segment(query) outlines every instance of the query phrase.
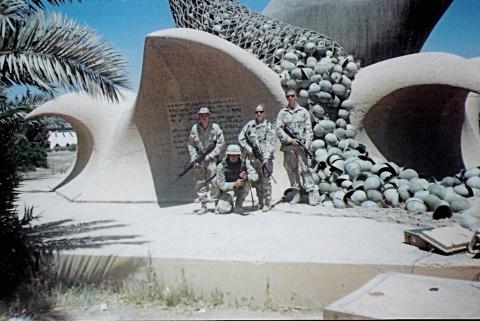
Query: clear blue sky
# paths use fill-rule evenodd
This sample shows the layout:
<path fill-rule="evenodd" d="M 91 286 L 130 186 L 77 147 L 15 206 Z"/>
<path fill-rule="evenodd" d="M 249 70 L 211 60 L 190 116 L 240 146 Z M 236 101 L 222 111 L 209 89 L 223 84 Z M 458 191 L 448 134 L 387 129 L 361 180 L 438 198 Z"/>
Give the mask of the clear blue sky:
<path fill-rule="evenodd" d="M 80 3 L 76 2 L 62 6 L 53 8 L 53 10 L 62 12 L 82 23 L 88 24 L 99 32 L 102 37 L 113 45 L 126 57 L 129 65 L 128 69 L 133 90 L 137 92 L 140 78 L 144 40 L 147 34 L 157 30 L 175 27 L 168 5 L 168 0 L 84 0 Z M 473 57 L 480 56 L 480 0 L 455 0 L 437 25 L 424 46 L 423 51 L 437 51 L 450 52 L 466 57 Z M 237 0 L 242 4 L 257 12 L 261 12 L 270 0 Z"/>

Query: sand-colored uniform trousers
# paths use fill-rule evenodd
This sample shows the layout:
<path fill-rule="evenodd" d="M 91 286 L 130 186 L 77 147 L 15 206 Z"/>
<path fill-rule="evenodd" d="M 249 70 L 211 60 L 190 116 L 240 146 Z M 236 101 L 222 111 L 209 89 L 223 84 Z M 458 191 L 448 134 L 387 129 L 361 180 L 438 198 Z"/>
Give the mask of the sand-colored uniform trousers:
<path fill-rule="evenodd" d="M 291 187 L 298 188 L 302 186 L 307 192 L 314 191 L 314 183 L 312 175 L 308 167 L 308 160 L 305 151 L 299 146 L 290 145 L 291 139 L 285 132 L 283 128 L 286 125 L 300 138 L 308 149 L 313 139 L 313 132 L 309 112 L 297 104 L 294 110 L 287 106 L 280 111 L 277 117 L 276 124 L 276 133 L 281 142 L 281 149 L 284 153 L 284 166 L 287 172 L 290 181 Z"/>
<path fill-rule="evenodd" d="M 219 199 L 216 209 L 220 214 L 227 214 L 232 210 L 233 204 L 233 196 L 235 196 L 235 208 L 242 207 L 245 198 L 248 196 L 251 187 L 250 185 L 255 183 L 258 179 L 258 174 L 248 160 L 239 159 L 236 163 L 231 163 L 226 159 L 220 163 L 217 168 L 217 180 L 216 182 L 221 193 Z M 246 168 L 248 181 L 239 188 L 234 187 L 235 182 L 239 177 L 240 172 Z M 242 163 L 245 162 L 245 165 Z"/>
<path fill-rule="evenodd" d="M 213 199 L 218 199 L 220 193 L 214 179 L 207 183 L 207 180 L 214 176 L 216 172 L 216 164 L 225 144 L 224 136 L 220 126 L 215 123 L 209 123 L 207 128 L 203 128 L 201 124 L 198 123 L 193 126 L 188 139 L 188 150 L 190 155 L 191 161 L 194 161 L 199 154 L 204 152 L 207 147 L 214 141 L 217 141 L 215 148 L 209 155 L 210 160 L 194 166 L 195 189 L 199 200 L 204 206 L 207 202 L 209 189 Z"/>
<path fill-rule="evenodd" d="M 242 148 L 247 151 L 251 150 L 251 148 L 247 143 L 245 136 L 247 133 L 259 148 L 263 158 L 268 160 L 267 167 L 273 172 L 273 164 L 276 136 L 274 127 L 268 120 L 264 119 L 261 123 L 256 120 L 251 120 L 243 127 L 238 137 L 239 143 Z M 249 154 L 248 158 L 252 166 L 258 174 L 258 180 L 253 186 L 256 190 L 260 206 L 271 203 L 272 187 L 272 180 L 270 175 L 263 169 L 262 164 L 255 156 Z"/>

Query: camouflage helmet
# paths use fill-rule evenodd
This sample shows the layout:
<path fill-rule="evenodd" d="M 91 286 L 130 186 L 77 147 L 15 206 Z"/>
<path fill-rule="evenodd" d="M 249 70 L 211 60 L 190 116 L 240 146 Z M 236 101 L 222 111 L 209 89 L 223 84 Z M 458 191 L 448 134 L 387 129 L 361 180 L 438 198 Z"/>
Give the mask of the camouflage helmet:
<path fill-rule="evenodd" d="M 241 151 L 239 146 L 236 144 L 232 144 L 228 146 L 226 152 L 227 155 L 241 155 Z"/>
<path fill-rule="evenodd" d="M 208 108 L 206 107 L 201 107 L 198 112 L 198 114 L 210 114 L 210 112 Z"/>

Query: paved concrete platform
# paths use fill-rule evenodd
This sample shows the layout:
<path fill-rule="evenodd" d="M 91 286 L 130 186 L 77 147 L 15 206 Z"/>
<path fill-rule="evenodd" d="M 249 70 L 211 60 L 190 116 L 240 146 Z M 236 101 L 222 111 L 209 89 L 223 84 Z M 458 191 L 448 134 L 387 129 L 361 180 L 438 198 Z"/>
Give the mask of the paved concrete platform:
<path fill-rule="evenodd" d="M 210 204 L 210 213 L 199 217 L 194 211 L 200 205 L 192 204 L 160 208 L 155 204 L 72 203 L 54 192 L 48 192 L 50 186 L 54 186 L 59 177 L 23 181 L 19 205 L 35 206 L 35 212 L 41 214 L 39 232 L 50 238 L 63 250 L 58 260 L 61 273 L 64 277 L 95 281 L 114 278 L 142 277 L 149 259 L 158 276 L 167 287 L 186 282 L 196 293 L 208 295 L 214 291 L 220 291 L 226 304 L 260 306 L 293 306 L 303 308 L 320 309 L 358 288 L 381 272 L 400 272 L 472 280 L 480 270 L 480 261 L 471 259 L 462 253 L 450 256 L 426 252 L 403 243 L 403 231 L 413 226 L 382 222 L 364 218 L 328 216 L 333 209 L 300 205 L 279 204 L 269 213 L 254 211 L 248 216 L 213 214 L 213 204 Z"/>
<path fill-rule="evenodd" d="M 336 320 L 383 319 L 476 319 L 480 316 L 480 282 L 475 282 L 397 273 L 382 273 L 356 291 L 326 307 L 324 313 L 324 318 Z"/>

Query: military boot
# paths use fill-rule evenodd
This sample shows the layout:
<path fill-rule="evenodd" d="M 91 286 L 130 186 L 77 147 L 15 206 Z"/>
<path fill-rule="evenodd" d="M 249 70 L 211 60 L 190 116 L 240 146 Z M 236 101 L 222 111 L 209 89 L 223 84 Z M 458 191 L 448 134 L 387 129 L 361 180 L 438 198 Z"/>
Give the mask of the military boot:
<path fill-rule="evenodd" d="M 297 188 L 292 188 L 292 189 L 294 193 L 293 199 L 289 202 L 292 205 L 298 204 L 299 203 L 301 199 L 300 190 Z"/>
<path fill-rule="evenodd" d="M 242 215 L 248 215 L 243 208 L 243 199 L 237 199 L 235 203 L 235 205 L 233 211 L 234 213 Z"/>
<path fill-rule="evenodd" d="M 308 193 L 309 205 L 314 206 L 318 205 L 317 197 L 315 191 L 313 190 Z"/>
<path fill-rule="evenodd" d="M 265 203 L 263 207 L 262 205 L 262 212 L 266 212 L 270 211 L 271 207 L 271 201 L 269 199 L 265 199 Z"/>
<path fill-rule="evenodd" d="M 202 215 L 207 213 L 208 211 L 206 203 L 202 203 L 202 205 L 198 212 L 197 211 L 197 215 Z"/>
<path fill-rule="evenodd" d="M 263 197 L 259 197 L 258 200 L 258 207 L 259 209 L 263 209 L 264 205 L 264 201 Z"/>

